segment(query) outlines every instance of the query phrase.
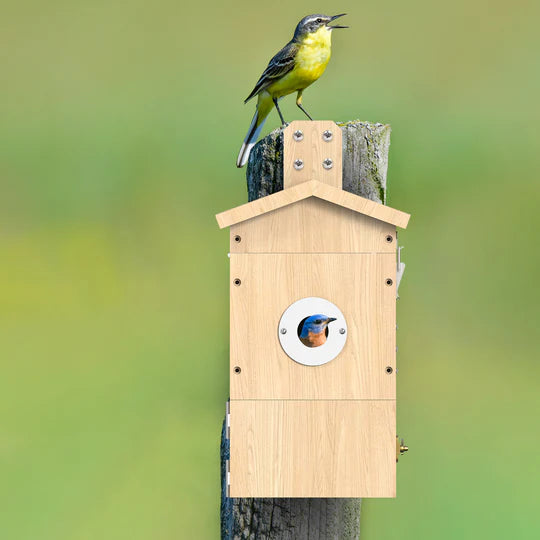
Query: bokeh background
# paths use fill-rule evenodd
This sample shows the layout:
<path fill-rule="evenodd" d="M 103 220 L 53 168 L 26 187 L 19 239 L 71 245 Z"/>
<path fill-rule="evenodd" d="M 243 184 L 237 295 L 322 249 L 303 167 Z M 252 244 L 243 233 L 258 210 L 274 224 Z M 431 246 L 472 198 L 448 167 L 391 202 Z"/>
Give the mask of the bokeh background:
<path fill-rule="evenodd" d="M 305 106 L 317 119 L 358 119 L 390 123 L 393 129 L 389 171 L 389 204 L 412 213 L 411 228 L 399 234 L 407 267 L 399 303 L 399 431 L 411 449 L 398 465 L 398 499 L 364 501 L 362 523 L 364 540 L 538 538 L 539 434 L 538 289 L 540 212 L 539 153 L 539 2 L 484 0 L 311 3 L 306 1 L 258 3 L 234 0 L 228 2 L 23 0 L 2 3 L 0 113 L 0 536 L 4 540 L 162 539 L 213 539 L 219 536 L 218 446 L 228 382 L 228 233 L 218 230 L 213 214 L 246 201 L 245 171 L 234 168 L 235 158 L 254 109 L 242 103 L 269 59 L 289 39 L 298 20 L 309 12 L 347 12 L 350 29 L 334 33 L 333 59 L 324 77 L 305 94 Z M 282 102 L 286 119 L 302 118 L 291 99 Z M 266 127 L 278 127 L 278 116 L 273 112 Z"/>

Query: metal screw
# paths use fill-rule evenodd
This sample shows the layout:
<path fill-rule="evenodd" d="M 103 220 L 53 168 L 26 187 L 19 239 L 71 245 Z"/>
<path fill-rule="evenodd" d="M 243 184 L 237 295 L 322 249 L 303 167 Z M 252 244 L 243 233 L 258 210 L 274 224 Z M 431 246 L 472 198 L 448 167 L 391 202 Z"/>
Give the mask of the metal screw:
<path fill-rule="evenodd" d="M 239 278 L 235 278 L 233 282 L 235 286 L 240 286 L 241 284 L 241 280 Z"/>
<path fill-rule="evenodd" d="M 239 235 L 235 235 L 234 237 L 234 241 L 238 243 L 241 242 L 241 236 Z"/>
<path fill-rule="evenodd" d="M 234 372 L 237 374 L 239 374 L 241 372 L 241 368 L 239 366 L 235 366 L 234 368 Z"/>
<path fill-rule="evenodd" d="M 339 331 L 340 334 L 345 334 L 346 332 L 345 328 L 340 328 Z"/>
<path fill-rule="evenodd" d="M 387 286 L 391 286 L 393 284 L 393 280 L 389 278 L 387 278 L 385 282 Z"/>
<path fill-rule="evenodd" d="M 285 334 L 287 333 L 287 329 L 285 328 L 281 328 L 280 331 L 281 334 Z"/>
<path fill-rule="evenodd" d="M 332 131 L 328 130 L 325 130 L 322 135 L 322 137 L 325 142 L 329 142 L 332 140 L 333 136 L 333 135 Z"/>
<path fill-rule="evenodd" d="M 293 139 L 298 142 L 303 140 L 304 136 L 303 132 L 300 130 L 296 130 L 293 134 Z"/>
<path fill-rule="evenodd" d="M 392 235 L 387 235 L 386 238 L 386 242 L 390 243 L 394 240 L 393 239 Z"/>
<path fill-rule="evenodd" d="M 300 170 L 303 169 L 304 165 L 304 163 L 302 159 L 296 159 L 294 162 L 294 167 L 296 170 Z"/>
<path fill-rule="evenodd" d="M 333 163 L 332 159 L 328 158 L 326 158 L 323 162 L 323 167 L 328 170 L 332 168 L 333 167 Z"/>
<path fill-rule="evenodd" d="M 385 370 L 387 374 L 392 374 L 393 370 L 394 369 L 390 366 L 386 367 L 386 370 Z"/>

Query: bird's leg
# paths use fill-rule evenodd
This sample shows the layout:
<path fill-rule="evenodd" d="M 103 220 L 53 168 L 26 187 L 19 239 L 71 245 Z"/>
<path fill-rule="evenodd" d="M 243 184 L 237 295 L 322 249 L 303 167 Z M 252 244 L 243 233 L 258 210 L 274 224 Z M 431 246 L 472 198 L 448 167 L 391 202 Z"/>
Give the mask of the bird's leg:
<path fill-rule="evenodd" d="M 275 106 L 280 117 L 282 124 L 282 125 L 286 125 L 286 123 L 285 121 L 278 105 L 278 99 L 276 98 L 272 98 Z"/>
<path fill-rule="evenodd" d="M 298 107 L 302 110 L 311 121 L 313 121 L 313 119 L 309 114 L 304 108 L 302 105 L 302 91 L 299 91 L 297 95 L 296 103 Z"/>

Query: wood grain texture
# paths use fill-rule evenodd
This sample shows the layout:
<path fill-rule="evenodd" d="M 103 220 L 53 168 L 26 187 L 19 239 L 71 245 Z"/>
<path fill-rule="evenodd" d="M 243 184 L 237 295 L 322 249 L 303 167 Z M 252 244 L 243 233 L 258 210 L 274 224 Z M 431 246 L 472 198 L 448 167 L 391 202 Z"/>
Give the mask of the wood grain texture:
<path fill-rule="evenodd" d="M 216 215 L 216 219 L 220 228 L 230 226 L 256 217 L 312 196 L 320 198 L 337 205 L 385 222 L 390 223 L 401 228 L 406 228 L 410 217 L 409 214 L 355 195 L 334 187 L 327 185 L 315 180 L 311 180 L 255 201 L 234 208 Z"/>
<path fill-rule="evenodd" d="M 396 490 L 395 423 L 395 401 L 231 401 L 230 478 L 230 497 L 395 497 Z"/>
<path fill-rule="evenodd" d="M 220 450 L 221 464 L 221 483 L 222 487 L 220 519 L 222 539 L 237 539 L 245 538 L 273 540 L 358 540 L 361 514 L 361 498 L 303 498 L 299 497 L 289 498 L 231 498 L 226 495 L 226 464 L 230 457 L 230 442 L 226 435 L 226 421 L 223 422 Z"/>
<path fill-rule="evenodd" d="M 395 253 L 383 254 L 231 254 L 230 325 L 230 399 L 395 399 L 395 283 L 396 268 Z M 322 297 L 334 303 L 342 312 L 348 324 L 348 337 L 344 348 L 336 359 L 317 367 L 299 364 L 288 357 L 281 347 L 278 337 L 278 323 L 286 308 L 299 299 L 313 296 Z M 394 370 L 390 375 L 385 372 L 388 365 Z M 386 285 L 386 278 L 394 280 L 391 286 Z M 241 280 L 240 286 L 233 285 L 236 278 Z M 240 373 L 233 371 L 238 365 Z"/>
<path fill-rule="evenodd" d="M 230 230 L 230 253 L 292 253 L 315 252 L 337 253 L 368 252 L 395 253 L 397 244 L 395 226 L 366 216 L 317 198 L 312 197 L 233 226 Z M 320 242 L 323 237 L 324 243 Z"/>
<path fill-rule="evenodd" d="M 342 132 L 335 122 L 329 121 L 293 121 L 283 130 L 283 176 L 284 190 L 310 180 L 316 180 L 340 189 L 342 188 Z M 333 164 L 331 169 L 325 169 L 322 162 L 327 158 L 331 159 Z M 300 158 L 304 164 L 302 169 L 298 170 L 294 168 L 294 161 Z M 303 140 L 295 141 L 293 134 L 298 130 L 303 133 Z M 322 137 L 324 131 L 331 131 L 332 139 L 327 142 Z"/>

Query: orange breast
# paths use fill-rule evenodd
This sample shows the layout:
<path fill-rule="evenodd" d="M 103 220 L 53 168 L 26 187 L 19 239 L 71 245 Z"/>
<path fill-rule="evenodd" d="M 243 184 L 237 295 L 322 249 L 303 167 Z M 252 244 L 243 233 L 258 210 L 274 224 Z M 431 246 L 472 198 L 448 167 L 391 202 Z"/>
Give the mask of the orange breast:
<path fill-rule="evenodd" d="M 324 330 L 323 332 L 316 334 L 312 332 L 308 332 L 308 338 L 300 338 L 303 344 L 309 347 L 317 347 L 324 344 L 326 341 L 326 335 Z"/>

